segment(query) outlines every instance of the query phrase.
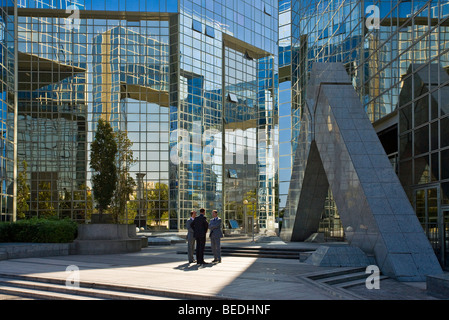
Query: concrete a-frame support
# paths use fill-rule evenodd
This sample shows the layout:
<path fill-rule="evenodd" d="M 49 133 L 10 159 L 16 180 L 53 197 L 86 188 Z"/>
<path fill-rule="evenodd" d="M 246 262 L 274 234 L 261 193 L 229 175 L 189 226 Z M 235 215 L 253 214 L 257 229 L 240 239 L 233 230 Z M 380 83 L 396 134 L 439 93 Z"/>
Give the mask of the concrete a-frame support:
<path fill-rule="evenodd" d="M 442 269 L 405 193 L 365 112 L 343 65 L 339 63 L 314 63 L 312 70 L 308 90 L 307 102 L 312 120 L 312 140 L 299 199 L 296 219 L 292 239 L 303 239 L 316 230 L 329 185 L 336 203 L 344 230 L 349 244 L 360 248 L 367 254 L 373 254 L 379 267 L 384 274 L 402 281 L 425 281 L 425 275 L 442 273 Z"/>
<path fill-rule="evenodd" d="M 307 163 L 302 181 L 302 186 L 301 191 L 299 194 L 297 213 L 291 236 L 291 241 L 304 241 L 315 232 L 317 231 L 326 198 L 328 194 L 329 184 L 326 175 L 315 140 L 313 140 L 308 151 Z"/>

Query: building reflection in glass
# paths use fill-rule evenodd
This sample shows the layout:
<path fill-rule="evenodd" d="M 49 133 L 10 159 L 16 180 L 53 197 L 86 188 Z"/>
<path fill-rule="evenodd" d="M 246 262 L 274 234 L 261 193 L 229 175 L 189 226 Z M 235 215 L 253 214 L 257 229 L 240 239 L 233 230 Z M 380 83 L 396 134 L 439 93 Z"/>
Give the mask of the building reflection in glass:
<path fill-rule="evenodd" d="M 305 102 L 308 74 L 312 62 L 340 62 L 344 64 L 368 116 L 377 130 L 387 123 L 393 123 L 390 127 L 378 132 L 385 149 L 439 257 L 442 264 L 447 264 L 448 246 L 445 239 L 447 231 L 446 219 L 447 207 L 448 173 L 447 149 L 449 145 L 446 141 L 448 116 L 446 104 L 446 93 L 449 80 L 447 72 L 448 60 L 447 46 L 449 1 L 377 1 L 370 3 L 354 1 L 291 1 L 291 21 L 295 22 L 291 29 L 292 65 L 292 121 L 295 108 L 302 108 L 300 120 L 291 126 L 307 131 L 308 117 L 305 106 Z M 301 168 L 308 157 L 299 150 L 304 142 L 297 142 L 289 194 L 293 195 L 300 190 Z M 284 226 L 288 232 L 297 211 L 293 201 L 290 205 L 281 186 L 281 202 L 286 200 Z M 368 27 L 366 23 L 371 14 L 367 10 L 367 5 L 375 5 L 379 10 L 379 28 Z"/>
<path fill-rule="evenodd" d="M 110 122 L 114 130 L 126 131 L 137 161 L 131 168 L 133 178 L 139 178 L 140 189 L 135 191 L 124 215 L 125 219 L 132 220 L 145 213 L 148 229 L 182 229 L 190 211 L 204 207 L 209 214 L 215 208 L 225 220 L 237 220 L 242 231 L 244 226 L 243 199 L 254 199 L 254 218 L 261 230 L 274 230 L 276 188 L 277 116 L 277 45 L 277 2 L 271 0 L 256 4 L 224 1 L 148 1 L 120 3 L 105 1 L 88 1 L 58 2 L 48 1 L 22 1 L 17 4 L 18 20 L 18 56 L 11 61 L 18 61 L 18 120 L 9 124 L 18 128 L 18 158 L 28 162 L 28 182 L 31 188 L 30 209 L 28 216 L 66 216 L 84 222 L 96 211 L 90 188 L 89 145 L 94 135 L 96 122 L 100 117 Z M 14 8 L 1 7 L 10 13 Z"/>

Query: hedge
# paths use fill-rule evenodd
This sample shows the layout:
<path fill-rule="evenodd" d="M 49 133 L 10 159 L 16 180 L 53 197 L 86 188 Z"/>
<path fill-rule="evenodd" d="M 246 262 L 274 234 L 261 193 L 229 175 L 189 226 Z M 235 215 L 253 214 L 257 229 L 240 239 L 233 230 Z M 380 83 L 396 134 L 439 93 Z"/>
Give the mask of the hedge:
<path fill-rule="evenodd" d="M 55 220 L 57 219 L 46 219 L 30 218 L 32 219 L 20 220 L 16 222 L 0 222 L 0 242 L 23 242 L 46 243 L 66 243 L 71 242 L 77 237 L 77 223 L 69 219 Z"/>

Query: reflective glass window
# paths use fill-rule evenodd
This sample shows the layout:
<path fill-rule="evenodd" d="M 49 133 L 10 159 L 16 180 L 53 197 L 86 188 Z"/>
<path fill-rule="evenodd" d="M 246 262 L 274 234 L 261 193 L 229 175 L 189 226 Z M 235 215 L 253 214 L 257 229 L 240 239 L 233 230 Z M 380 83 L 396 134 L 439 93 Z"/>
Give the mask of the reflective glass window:
<path fill-rule="evenodd" d="M 441 152 L 441 179 L 449 179 L 449 165 L 446 164 L 449 164 L 449 149 L 447 149 L 442 151 Z"/>
<path fill-rule="evenodd" d="M 429 126 L 427 125 L 423 127 L 415 130 L 414 133 L 414 147 L 415 147 L 414 151 L 415 155 L 416 155 L 424 153 L 429 152 Z"/>
<path fill-rule="evenodd" d="M 202 33 L 202 24 L 201 22 L 194 19 L 192 21 L 192 29 L 198 32 Z"/>
<path fill-rule="evenodd" d="M 429 121 L 429 107 L 428 102 L 429 96 L 425 96 L 421 98 L 414 104 L 414 125 L 415 127 L 419 126 L 424 123 Z"/>
<path fill-rule="evenodd" d="M 439 147 L 443 148 L 449 146 L 449 117 L 447 117 L 440 120 L 440 140 L 441 146 Z"/>
<path fill-rule="evenodd" d="M 211 26 L 206 25 L 205 29 L 206 35 L 208 35 L 210 37 L 215 38 L 215 31 L 213 27 Z"/>

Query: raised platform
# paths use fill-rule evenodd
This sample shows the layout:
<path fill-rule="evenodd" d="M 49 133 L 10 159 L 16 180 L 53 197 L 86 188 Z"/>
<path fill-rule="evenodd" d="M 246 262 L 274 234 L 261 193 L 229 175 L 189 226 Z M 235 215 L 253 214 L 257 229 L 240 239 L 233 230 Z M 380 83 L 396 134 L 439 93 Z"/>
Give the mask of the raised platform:
<path fill-rule="evenodd" d="M 78 236 L 76 240 L 74 240 L 71 254 L 92 254 L 96 255 L 101 254 L 112 254 L 137 252 L 141 250 L 142 246 L 142 239 L 136 236 L 136 228 L 134 225 L 112 224 L 87 224 L 78 226 Z"/>
<path fill-rule="evenodd" d="M 427 276 L 426 280 L 427 290 L 428 293 L 433 296 L 444 299 L 449 299 L 449 273 L 443 273 L 445 274 L 437 275 L 431 275 Z"/>
<path fill-rule="evenodd" d="M 203 299 L 264 300 L 268 302 L 275 300 L 318 300 L 339 299 L 354 300 L 361 296 L 367 299 L 422 300 L 433 300 L 438 299 L 427 294 L 424 288 L 407 285 L 392 279 L 381 280 L 380 290 L 369 290 L 363 285 L 342 289 L 338 288 L 344 283 L 332 284 L 322 282 L 331 280 L 335 282 L 337 274 L 349 268 L 316 267 L 291 258 L 283 260 L 234 256 L 223 257 L 222 263 L 205 265 L 189 264 L 186 255 L 177 254 L 177 250 L 184 250 L 187 244 L 175 244 L 162 247 L 148 247 L 137 253 L 101 256 L 97 255 L 86 256 L 78 255 L 61 256 L 57 258 L 38 258 L 22 260 L 5 260 L 0 262 L 0 275 L 6 279 L 1 285 L 1 290 L 19 285 L 15 281 L 19 275 L 22 281 L 31 281 L 33 291 L 44 284 L 48 299 L 56 299 L 56 288 L 46 286 L 58 280 L 63 290 L 67 289 L 65 285 L 68 275 L 66 269 L 70 264 L 79 266 L 80 290 L 105 289 L 103 293 L 95 292 L 100 299 L 131 299 L 134 294 L 145 294 L 156 295 L 155 299 L 173 298 L 178 299 Z M 242 241 L 237 243 L 225 243 L 224 246 L 235 247 L 267 247 L 312 250 L 318 246 L 312 243 L 256 244 L 250 241 Z M 87 292 L 70 289 L 70 294 L 83 295 Z M 212 256 L 205 255 L 206 261 L 212 261 Z M 190 286 L 185 283 L 195 283 L 195 290 Z M 22 293 L 22 288 L 13 294 Z M 177 308 L 172 317 L 177 317 Z M 41 300 L 45 297 L 36 296 Z M 327 273 L 324 279 L 322 273 Z"/>

